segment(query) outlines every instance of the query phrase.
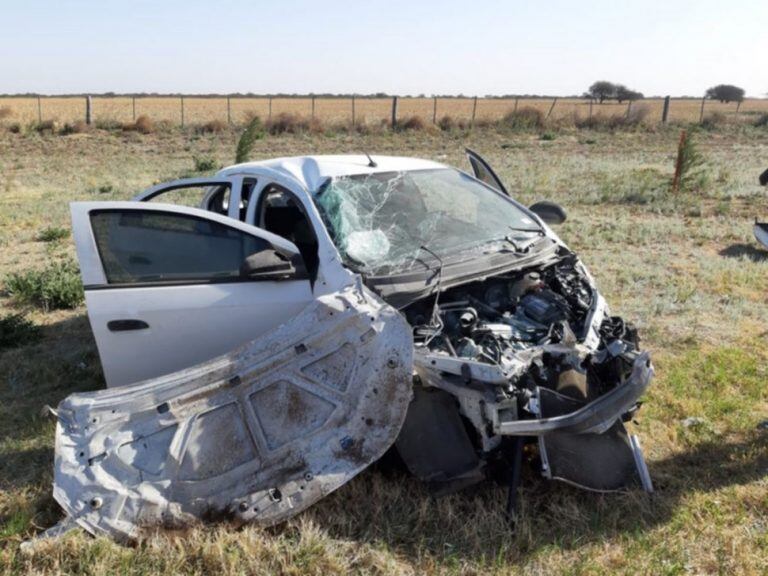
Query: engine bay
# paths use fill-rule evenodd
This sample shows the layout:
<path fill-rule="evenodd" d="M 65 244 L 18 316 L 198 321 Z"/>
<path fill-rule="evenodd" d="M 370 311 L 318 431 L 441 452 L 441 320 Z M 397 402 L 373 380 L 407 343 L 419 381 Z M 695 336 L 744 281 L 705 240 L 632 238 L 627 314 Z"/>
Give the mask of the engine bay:
<path fill-rule="evenodd" d="M 638 481 L 648 490 L 652 489 L 636 438 L 628 435 L 623 425 L 639 408 L 638 397 L 653 374 L 647 354 L 640 352 L 636 329 L 619 318 L 611 315 L 579 259 L 567 252 L 554 263 L 455 287 L 410 305 L 403 312 L 413 329 L 415 348 L 415 398 L 398 442 L 399 453 L 412 472 L 442 489 L 463 486 L 494 475 L 496 461 L 509 457 L 509 441 L 515 437 L 537 446 L 542 475 L 594 490 L 613 490 Z M 585 425 L 576 422 L 592 409 L 611 403 L 615 404 Z M 607 458 L 619 461 L 606 477 L 598 463 Z M 452 447 L 430 436 L 432 428 L 454 439 Z M 438 453 L 448 448 L 453 456 Z M 435 395 L 446 394 L 441 402 Z M 419 402 L 430 408 L 420 410 Z"/>

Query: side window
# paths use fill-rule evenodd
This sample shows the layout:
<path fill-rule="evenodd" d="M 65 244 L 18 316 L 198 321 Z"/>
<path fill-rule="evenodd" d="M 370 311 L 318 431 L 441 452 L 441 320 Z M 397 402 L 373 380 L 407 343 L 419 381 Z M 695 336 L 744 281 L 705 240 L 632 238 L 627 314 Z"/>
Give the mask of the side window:
<path fill-rule="evenodd" d="M 180 281 L 224 281 L 238 278 L 240 267 L 247 256 L 272 247 L 266 240 L 222 224 L 194 216 L 163 212 L 135 210 L 104 210 L 92 212 L 90 217 L 94 236 L 105 273 L 109 284 L 156 283 Z"/>
<path fill-rule="evenodd" d="M 311 277 L 315 277 L 319 265 L 318 244 L 313 228 L 300 203 L 295 199 L 293 194 L 276 184 L 272 184 L 263 190 L 260 196 L 257 213 L 258 226 L 277 235 L 287 239 L 296 245 L 300 252 L 306 267 Z"/>
<path fill-rule="evenodd" d="M 202 207 L 205 202 L 204 208 L 223 215 L 227 215 L 231 190 L 229 183 L 213 184 L 186 185 L 175 187 L 161 191 L 146 200 L 150 202 L 166 203 L 190 207 Z"/>

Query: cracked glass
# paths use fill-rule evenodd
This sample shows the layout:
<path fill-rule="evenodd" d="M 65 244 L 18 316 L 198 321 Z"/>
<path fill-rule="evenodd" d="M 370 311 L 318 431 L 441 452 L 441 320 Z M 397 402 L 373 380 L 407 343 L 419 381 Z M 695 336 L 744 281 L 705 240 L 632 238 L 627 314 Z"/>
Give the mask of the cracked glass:
<path fill-rule="evenodd" d="M 500 193 L 459 171 L 449 168 L 379 173 L 341 177 L 327 181 L 315 196 L 315 201 L 330 234 L 346 263 L 364 273 L 377 274 L 397 272 L 425 266 L 424 259 L 433 259 L 424 248 L 442 258 L 466 252 L 470 258 L 473 251 L 486 248 L 490 243 L 541 234 L 541 229 L 535 221 Z"/>

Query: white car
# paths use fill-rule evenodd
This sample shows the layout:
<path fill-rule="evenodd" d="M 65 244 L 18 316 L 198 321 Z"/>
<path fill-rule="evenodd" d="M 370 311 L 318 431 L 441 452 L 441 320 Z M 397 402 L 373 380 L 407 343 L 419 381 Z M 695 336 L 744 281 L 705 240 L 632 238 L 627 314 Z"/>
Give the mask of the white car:
<path fill-rule="evenodd" d="M 632 415 L 654 372 L 647 353 L 639 352 L 635 330 L 610 313 L 585 267 L 544 222 L 565 219 L 561 208 L 544 202 L 529 209 L 514 201 L 482 158 L 470 152 L 474 176 L 432 161 L 382 156 L 306 156 L 235 165 L 209 178 L 181 180 L 155 186 L 128 202 L 80 202 L 71 204 L 73 228 L 91 326 L 96 339 L 108 390 L 70 395 L 58 408 L 54 494 L 72 521 L 91 532 L 132 540 L 147 526 L 176 526 L 211 518 L 275 523 L 299 512 L 348 481 L 394 446 L 406 468 L 439 491 L 454 490 L 490 478 L 510 482 L 512 509 L 526 443 L 536 445 L 542 475 L 594 490 L 611 491 L 633 484 L 652 489 L 637 439 L 627 434 L 622 422 Z"/>

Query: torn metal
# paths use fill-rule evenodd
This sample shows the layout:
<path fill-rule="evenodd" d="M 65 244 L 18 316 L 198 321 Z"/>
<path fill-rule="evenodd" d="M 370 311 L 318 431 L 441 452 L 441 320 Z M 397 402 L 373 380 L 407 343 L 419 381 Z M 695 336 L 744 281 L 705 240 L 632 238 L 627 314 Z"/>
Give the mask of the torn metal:
<path fill-rule="evenodd" d="M 404 419 L 411 396 L 412 343 L 409 329 L 401 315 L 375 298 L 353 288 L 338 295 L 324 297 L 273 333 L 223 357 L 191 369 L 129 387 L 69 396 L 60 406 L 56 438 L 54 497 L 77 524 L 94 534 L 106 534 L 118 540 L 136 539 L 145 528 L 178 527 L 206 519 L 228 519 L 235 523 L 254 521 L 270 525 L 292 516 L 329 494 L 381 456 L 393 443 Z"/>

